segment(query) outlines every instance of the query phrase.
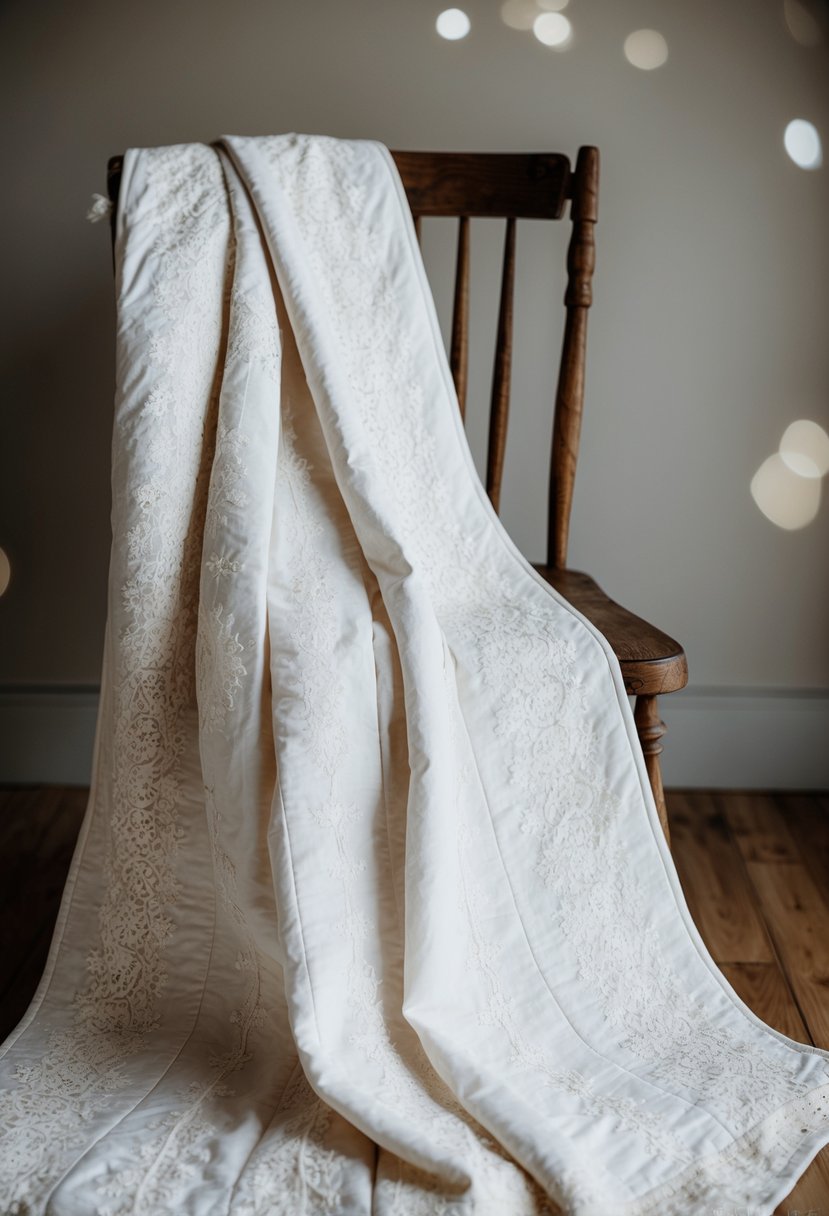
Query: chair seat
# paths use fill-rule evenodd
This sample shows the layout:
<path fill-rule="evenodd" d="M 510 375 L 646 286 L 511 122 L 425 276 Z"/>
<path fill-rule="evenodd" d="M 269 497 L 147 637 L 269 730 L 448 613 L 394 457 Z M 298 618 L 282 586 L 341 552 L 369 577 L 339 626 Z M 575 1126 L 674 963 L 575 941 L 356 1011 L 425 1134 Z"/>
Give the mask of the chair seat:
<path fill-rule="evenodd" d="M 535 565 L 537 572 L 605 636 L 618 658 L 627 692 L 632 695 L 656 695 L 676 691 L 687 685 L 688 675 L 686 656 L 681 646 L 669 636 L 609 598 L 593 579 L 583 572 L 540 565 Z"/>

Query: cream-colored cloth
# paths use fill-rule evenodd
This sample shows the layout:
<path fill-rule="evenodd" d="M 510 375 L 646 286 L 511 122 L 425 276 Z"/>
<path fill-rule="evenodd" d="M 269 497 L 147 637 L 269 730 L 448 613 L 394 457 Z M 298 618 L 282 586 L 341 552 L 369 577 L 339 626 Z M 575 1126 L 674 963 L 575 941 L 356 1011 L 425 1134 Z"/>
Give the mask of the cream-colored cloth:
<path fill-rule="evenodd" d="M 496 520 L 471 465 L 406 200 L 389 153 L 379 144 L 289 135 L 127 153 L 117 231 L 118 380 L 113 457 L 113 533 L 109 615 L 93 791 L 46 975 L 28 1016 L 4 1047 L 0 1109 L 0 1212 L 25 1216 L 437 1216 L 528 1216 L 561 1210 L 580 1216 L 709 1216 L 714 1209 L 769 1214 L 829 1135 L 829 1056 L 767 1029 L 741 1004 L 712 963 L 689 917 L 654 809 L 618 667 L 605 641 L 530 570 Z"/>

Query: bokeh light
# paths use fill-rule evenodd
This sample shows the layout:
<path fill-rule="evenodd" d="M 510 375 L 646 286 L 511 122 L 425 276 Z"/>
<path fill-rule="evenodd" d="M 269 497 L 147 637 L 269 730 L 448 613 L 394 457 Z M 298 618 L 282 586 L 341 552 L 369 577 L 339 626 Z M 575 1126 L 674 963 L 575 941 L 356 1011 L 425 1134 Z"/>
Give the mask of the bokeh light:
<path fill-rule="evenodd" d="M 822 163 L 822 148 L 819 133 L 812 123 L 803 119 L 794 119 L 788 123 L 784 136 L 784 144 L 786 151 L 793 162 L 803 169 L 809 170 L 818 168 Z"/>
<path fill-rule="evenodd" d="M 535 20 L 532 27 L 534 35 L 542 44 L 557 50 L 564 50 L 572 39 L 572 25 L 566 16 L 559 12 L 543 12 Z"/>
<path fill-rule="evenodd" d="M 751 493 L 759 509 L 772 522 L 784 530 L 794 530 L 804 527 L 813 521 L 819 509 L 821 494 L 821 479 L 812 477 L 802 477 L 791 469 L 778 452 L 766 459 L 754 475 L 750 484 Z"/>
<path fill-rule="evenodd" d="M 509 27 L 516 30 L 527 31 L 531 30 L 534 22 L 539 13 L 539 5 L 533 0 L 505 0 L 501 8 L 501 17 L 504 23 Z"/>
<path fill-rule="evenodd" d="M 794 422 L 786 429 L 780 442 L 779 453 L 785 464 L 799 476 L 807 478 L 819 478 L 829 472 L 829 434 L 816 422 L 806 419 L 801 419 Z"/>
<path fill-rule="evenodd" d="M 459 40 L 467 36 L 471 27 L 470 19 L 464 11 L 457 8 L 451 8 L 441 12 L 436 20 L 436 30 L 441 37 L 447 40 Z"/>
<path fill-rule="evenodd" d="M 629 34 L 624 43 L 624 54 L 631 65 L 646 71 L 653 70 L 663 65 L 668 57 L 668 48 L 667 43 L 663 35 L 654 29 L 641 29 Z"/>

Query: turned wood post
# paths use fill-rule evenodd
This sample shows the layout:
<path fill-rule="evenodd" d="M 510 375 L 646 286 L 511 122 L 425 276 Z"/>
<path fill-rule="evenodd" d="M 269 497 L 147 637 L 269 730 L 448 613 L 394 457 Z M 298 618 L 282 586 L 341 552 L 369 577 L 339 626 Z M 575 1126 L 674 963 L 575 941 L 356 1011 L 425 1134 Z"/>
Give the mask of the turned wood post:
<path fill-rule="evenodd" d="M 573 177 L 571 213 L 573 228 L 567 256 L 568 280 L 564 301 L 567 310 L 555 407 L 548 506 L 548 565 L 559 569 L 566 566 L 569 526 L 579 443 L 584 394 L 587 319 L 592 300 L 592 279 L 595 263 L 594 229 L 598 214 L 599 153 L 596 147 L 581 147 Z"/>
<path fill-rule="evenodd" d="M 465 418 L 468 371 L 469 290 L 470 227 L 468 215 L 459 216 L 455 286 L 454 292 L 450 356 L 450 366 L 456 389 L 461 417 Z"/>
<path fill-rule="evenodd" d="M 512 353 L 513 302 L 514 288 L 516 237 L 516 217 L 508 217 L 506 223 L 496 349 L 493 371 L 486 477 L 486 489 L 495 510 L 499 511 L 510 403 L 510 385 Z"/>
<path fill-rule="evenodd" d="M 634 718 L 660 820 L 666 839 L 670 846 L 670 834 L 659 757 L 663 750 L 661 740 L 666 732 L 666 727 L 659 714 L 658 697 L 654 695 L 638 695 L 635 703 Z"/>

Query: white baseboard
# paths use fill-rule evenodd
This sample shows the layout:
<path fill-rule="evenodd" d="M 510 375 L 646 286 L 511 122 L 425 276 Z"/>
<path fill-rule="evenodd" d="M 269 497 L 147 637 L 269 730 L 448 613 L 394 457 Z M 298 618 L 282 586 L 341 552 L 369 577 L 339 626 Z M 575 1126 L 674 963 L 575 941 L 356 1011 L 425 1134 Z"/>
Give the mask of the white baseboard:
<path fill-rule="evenodd" d="M 28 687 L 0 689 L 0 784 L 52 784 L 85 786 L 89 784 L 98 704 L 98 690 L 95 686 L 49 687 Z"/>
<path fill-rule="evenodd" d="M 829 790 L 829 690 L 691 687 L 660 699 L 661 714 L 668 728 L 662 759 L 665 786 L 730 789 Z"/>
<path fill-rule="evenodd" d="M 663 770 L 666 785 L 678 787 L 829 790 L 829 690 L 709 688 L 696 687 L 661 699 L 662 715 L 669 729 L 664 741 Z M 88 784 L 99 695 L 95 687 L 0 688 L 0 784 Z"/>

